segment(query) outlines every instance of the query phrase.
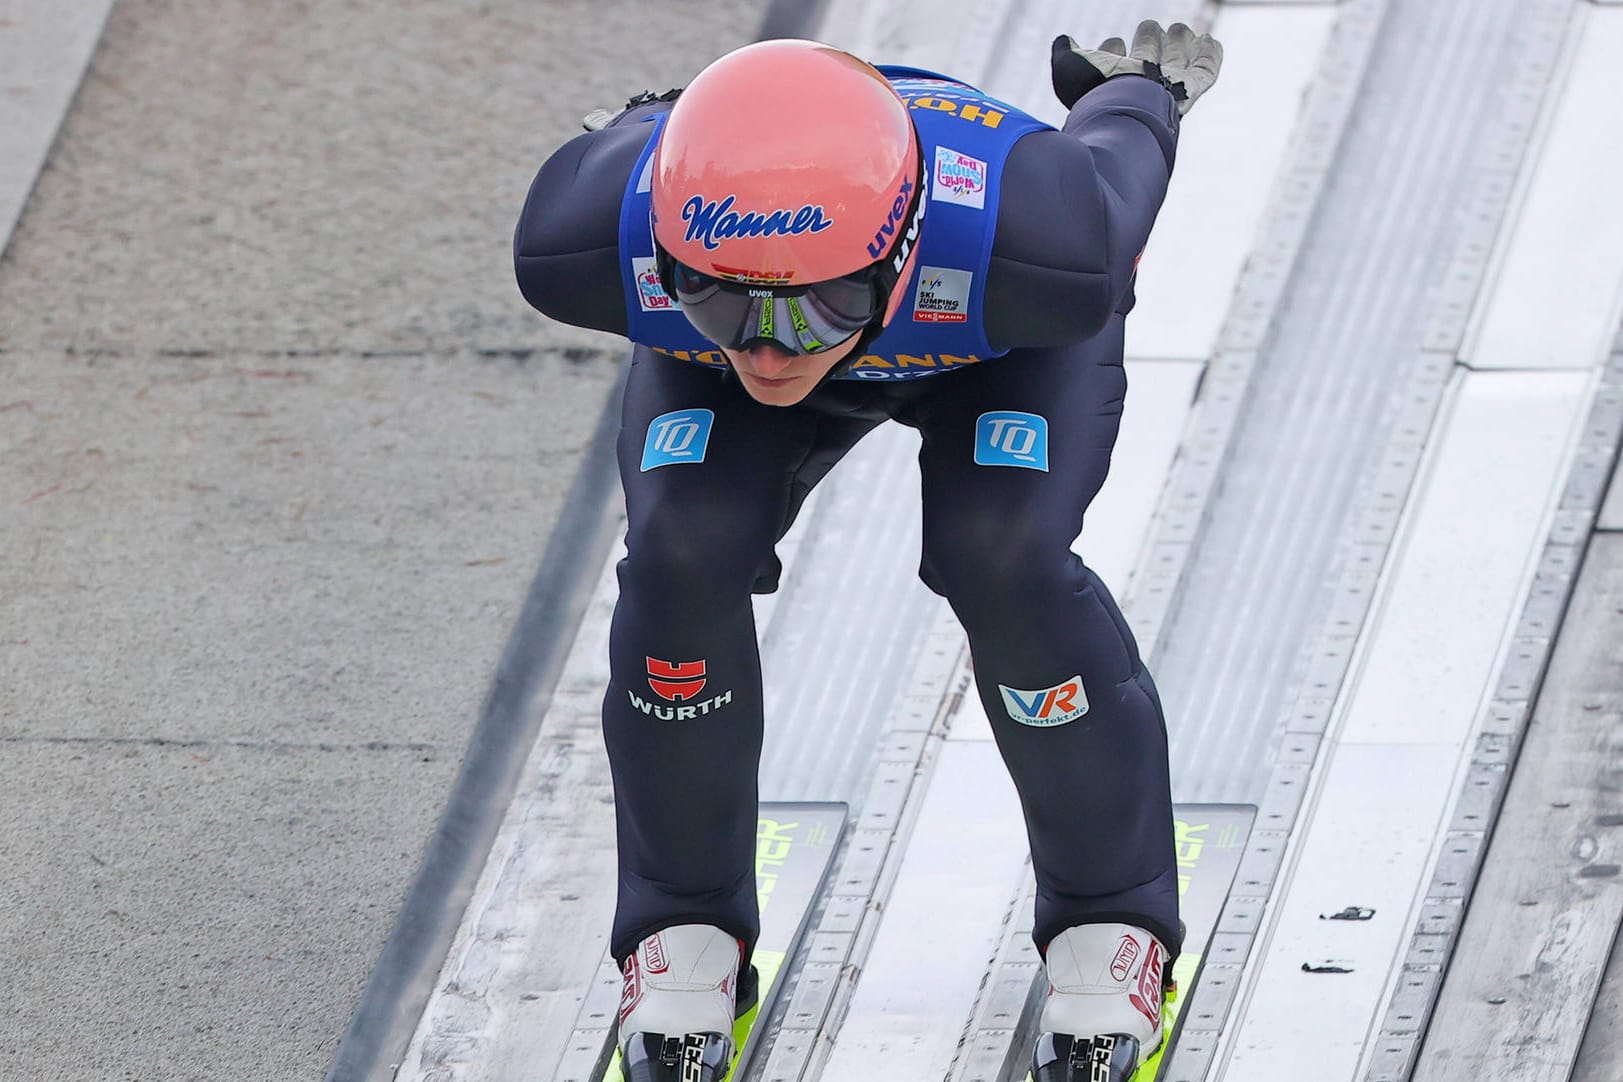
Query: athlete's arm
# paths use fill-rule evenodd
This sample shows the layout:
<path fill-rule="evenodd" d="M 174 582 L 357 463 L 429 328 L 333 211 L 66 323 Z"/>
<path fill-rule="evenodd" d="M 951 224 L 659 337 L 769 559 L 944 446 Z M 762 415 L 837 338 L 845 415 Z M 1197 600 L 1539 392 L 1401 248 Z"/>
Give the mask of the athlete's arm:
<path fill-rule="evenodd" d="M 1015 143 L 1005 166 L 985 303 L 988 341 L 999 351 L 1017 347 L 1062 345 L 1098 334 L 1127 296 L 1135 266 L 1168 188 L 1178 135 L 1178 115 L 1174 99 L 1162 85 L 1145 77 L 1125 76 L 1110 79 L 1075 102 L 1062 130 L 1033 133 Z"/>
<path fill-rule="evenodd" d="M 639 121 L 669 107 L 668 103 L 657 103 L 625 112 L 604 129 L 583 134 L 560 148 L 541 168 L 531 186 L 513 238 L 516 280 L 526 300 L 543 314 L 569 324 L 624 335 L 628 328 L 618 244 L 621 205 L 630 174 L 647 141 L 649 128 Z"/>

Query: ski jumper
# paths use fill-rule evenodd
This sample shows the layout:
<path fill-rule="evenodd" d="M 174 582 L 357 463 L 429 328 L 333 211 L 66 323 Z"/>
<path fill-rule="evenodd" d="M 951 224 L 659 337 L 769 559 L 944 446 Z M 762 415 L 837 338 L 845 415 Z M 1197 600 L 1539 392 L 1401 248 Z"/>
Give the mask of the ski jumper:
<path fill-rule="evenodd" d="M 712 923 L 753 947 L 758 931 L 754 869 L 758 766 L 763 728 L 761 678 L 750 593 L 775 590 L 780 569 L 774 549 L 812 488 L 864 434 L 889 418 L 919 430 L 924 530 L 920 577 L 951 604 L 969 638 L 980 697 L 1022 803 L 1038 886 L 1034 934 L 1039 949 L 1071 925 L 1120 921 L 1149 929 L 1176 955 L 1180 942 L 1166 730 L 1156 691 L 1109 590 L 1069 549 L 1107 472 L 1125 394 L 1122 332 L 1135 264 L 1168 186 L 1179 122 L 1172 98 L 1156 81 L 1120 76 L 1080 99 L 1059 132 L 963 84 L 911 69 L 882 69 L 909 106 L 921 138 L 926 208 L 916 268 L 896 317 L 850 369 L 789 408 L 757 404 L 658 286 L 647 216 L 647 165 L 665 105 L 642 106 L 561 148 L 537 174 L 514 237 L 517 280 L 530 303 L 554 319 L 625 335 L 634 342 L 617 449 L 629 516 L 602 719 L 616 795 L 619 888 L 610 950 L 621 963 L 643 938 L 673 924 Z"/>

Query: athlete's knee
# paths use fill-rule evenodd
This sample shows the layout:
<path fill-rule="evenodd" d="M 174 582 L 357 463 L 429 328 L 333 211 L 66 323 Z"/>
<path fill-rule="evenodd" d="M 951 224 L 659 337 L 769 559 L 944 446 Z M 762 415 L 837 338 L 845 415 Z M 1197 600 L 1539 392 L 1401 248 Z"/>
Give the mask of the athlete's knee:
<path fill-rule="evenodd" d="M 1067 588 L 1075 571 L 1075 559 L 1069 548 L 1070 539 L 1061 537 L 1028 516 L 990 514 L 969 509 L 934 515 L 926 524 L 920 576 L 931 589 L 952 601 L 956 608 L 976 609 L 987 603 L 996 608 L 1019 604 L 1022 598 L 1038 599 Z"/>
<path fill-rule="evenodd" d="M 626 534 L 627 557 L 621 569 L 622 583 L 662 593 L 675 592 L 704 599 L 748 595 L 751 584 L 772 553 L 773 537 L 770 526 L 747 508 L 731 507 L 726 499 L 691 506 L 668 503 L 641 506 Z"/>

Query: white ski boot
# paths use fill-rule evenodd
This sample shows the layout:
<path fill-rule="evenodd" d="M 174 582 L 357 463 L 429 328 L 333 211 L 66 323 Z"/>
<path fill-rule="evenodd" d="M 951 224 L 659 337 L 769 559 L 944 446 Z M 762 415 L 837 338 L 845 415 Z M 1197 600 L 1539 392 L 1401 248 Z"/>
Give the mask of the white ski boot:
<path fill-rule="evenodd" d="M 627 1082 L 721 1082 L 731 1065 L 735 1051 L 732 1039 L 742 947 L 738 940 L 709 925 L 682 925 L 668 928 L 643 940 L 625 965 L 619 1027 L 623 1074 Z"/>
<path fill-rule="evenodd" d="M 1151 933 L 1130 925 L 1113 923 L 1076 926 L 1051 940 L 1045 960 L 1050 989 L 1041 1017 L 1031 1071 L 1034 1082 L 1131 1082 L 1141 1064 L 1160 1047 L 1163 1037 L 1163 1010 L 1168 952 Z"/>

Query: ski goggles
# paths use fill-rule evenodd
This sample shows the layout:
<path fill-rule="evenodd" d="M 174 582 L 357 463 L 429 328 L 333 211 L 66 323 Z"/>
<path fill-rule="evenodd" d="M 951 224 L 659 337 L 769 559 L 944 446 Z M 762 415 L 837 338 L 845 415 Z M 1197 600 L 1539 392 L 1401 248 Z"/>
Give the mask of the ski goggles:
<path fill-rule="evenodd" d="M 889 292 L 871 267 L 843 277 L 800 286 L 762 286 L 718 278 L 692 269 L 660 250 L 658 261 L 661 280 L 694 328 L 707 339 L 725 348 L 742 349 L 761 339 L 792 355 L 816 354 L 841 344 L 883 314 Z"/>
<path fill-rule="evenodd" d="M 803 285 L 752 284 L 710 275 L 677 261 L 661 244 L 655 243 L 656 266 L 665 290 L 678 302 L 691 325 L 707 339 L 724 348 L 741 349 L 758 340 L 768 341 L 790 355 L 814 354 L 840 345 L 884 316 L 918 234 L 925 210 L 921 177 L 905 214 L 906 228 L 898 229 L 894 242 L 880 259 L 848 275 Z"/>

